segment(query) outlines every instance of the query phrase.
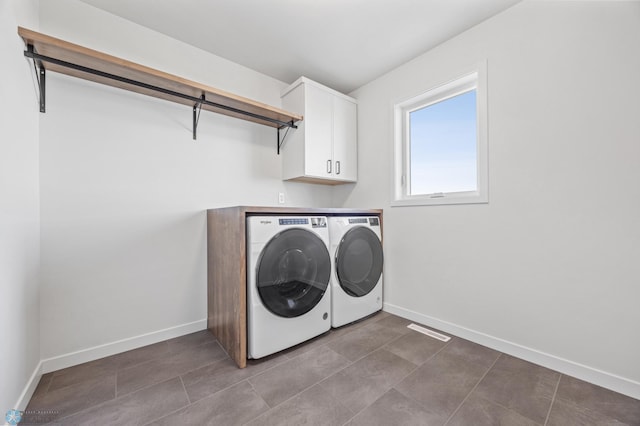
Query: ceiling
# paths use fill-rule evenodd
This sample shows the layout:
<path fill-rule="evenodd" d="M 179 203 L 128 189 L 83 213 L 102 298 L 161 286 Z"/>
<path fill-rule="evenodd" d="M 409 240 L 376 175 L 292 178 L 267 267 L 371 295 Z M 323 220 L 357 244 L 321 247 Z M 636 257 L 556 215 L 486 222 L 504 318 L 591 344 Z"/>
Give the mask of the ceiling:
<path fill-rule="evenodd" d="M 80 0 L 89 4 L 287 83 L 291 82 L 303 75 L 342 92 L 348 93 L 511 6 L 521 0 L 180 0 Z"/>

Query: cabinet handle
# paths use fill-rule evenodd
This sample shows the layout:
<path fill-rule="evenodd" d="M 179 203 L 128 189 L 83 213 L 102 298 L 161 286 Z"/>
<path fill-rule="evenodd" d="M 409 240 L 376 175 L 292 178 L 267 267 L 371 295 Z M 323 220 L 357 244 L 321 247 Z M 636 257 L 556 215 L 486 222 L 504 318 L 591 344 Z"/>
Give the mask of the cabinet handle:
<path fill-rule="evenodd" d="M 336 174 L 339 175 L 340 173 L 340 161 L 336 161 Z"/>
<path fill-rule="evenodd" d="M 329 173 L 329 175 L 332 171 L 332 166 L 330 158 L 328 161 L 327 159 L 327 173 Z"/>

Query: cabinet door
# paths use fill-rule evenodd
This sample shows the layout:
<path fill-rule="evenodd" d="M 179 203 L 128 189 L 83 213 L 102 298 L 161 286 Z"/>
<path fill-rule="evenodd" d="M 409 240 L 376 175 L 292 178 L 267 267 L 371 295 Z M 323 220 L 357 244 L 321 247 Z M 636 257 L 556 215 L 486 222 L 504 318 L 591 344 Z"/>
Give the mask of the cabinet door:
<path fill-rule="evenodd" d="M 357 114 L 356 103 L 335 96 L 333 104 L 333 142 L 334 178 L 342 180 L 353 181 L 357 181 Z"/>
<path fill-rule="evenodd" d="M 309 84 L 305 88 L 305 110 L 304 114 L 305 128 L 305 171 L 307 176 L 325 177 L 329 177 L 333 176 L 334 168 L 332 146 L 332 103 L 333 95 Z"/>

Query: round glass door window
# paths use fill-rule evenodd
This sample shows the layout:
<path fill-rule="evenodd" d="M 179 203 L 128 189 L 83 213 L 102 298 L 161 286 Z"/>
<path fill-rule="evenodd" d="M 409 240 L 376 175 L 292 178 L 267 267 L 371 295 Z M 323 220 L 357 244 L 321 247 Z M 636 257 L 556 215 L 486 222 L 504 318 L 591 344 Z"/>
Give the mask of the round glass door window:
<path fill-rule="evenodd" d="M 277 234 L 266 245 L 258 261 L 257 272 L 257 286 L 259 294 L 265 307 L 276 315 L 289 318 L 303 315 L 315 307 L 322 298 L 329 284 L 331 269 L 330 257 L 325 243 L 315 234 L 307 230 L 296 228 L 289 228 Z"/>
<path fill-rule="evenodd" d="M 365 227 L 355 227 L 347 231 L 338 246 L 335 260 L 337 277 L 340 285 L 345 292 L 354 297 L 361 297 L 371 292 L 378 282 L 382 273 L 383 265 L 383 253 L 381 241 L 373 231 Z"/>

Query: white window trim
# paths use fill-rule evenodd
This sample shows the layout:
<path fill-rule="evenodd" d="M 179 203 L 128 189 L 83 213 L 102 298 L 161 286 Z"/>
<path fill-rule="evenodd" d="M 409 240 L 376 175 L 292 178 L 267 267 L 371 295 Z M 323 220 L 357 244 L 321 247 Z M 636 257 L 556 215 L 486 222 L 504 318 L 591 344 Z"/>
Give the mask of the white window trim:
<path fill-rule="evenodd" d="M 435 85 L 421 94 L 399 102 L 393 105 L 394 123 L 394 153 L 392 195 L 391 206 L 439 205 L 488 203 L 489 199 L 488 194 L 487 95 L 487 62 L 483 61 L 465 72 L 459 73 L 459 77 L 442 84 Z M 409 129 L 408 119 L 410 112 L 470 90 L 475 87 L 476 91 L 477 119 L 477 172 L 478 190 L 474 191 L 431 194 L 409 195 L 406 191 L 404 183 L 405 177 L 410 171 L 409 147 L 404 132 Z"/>

